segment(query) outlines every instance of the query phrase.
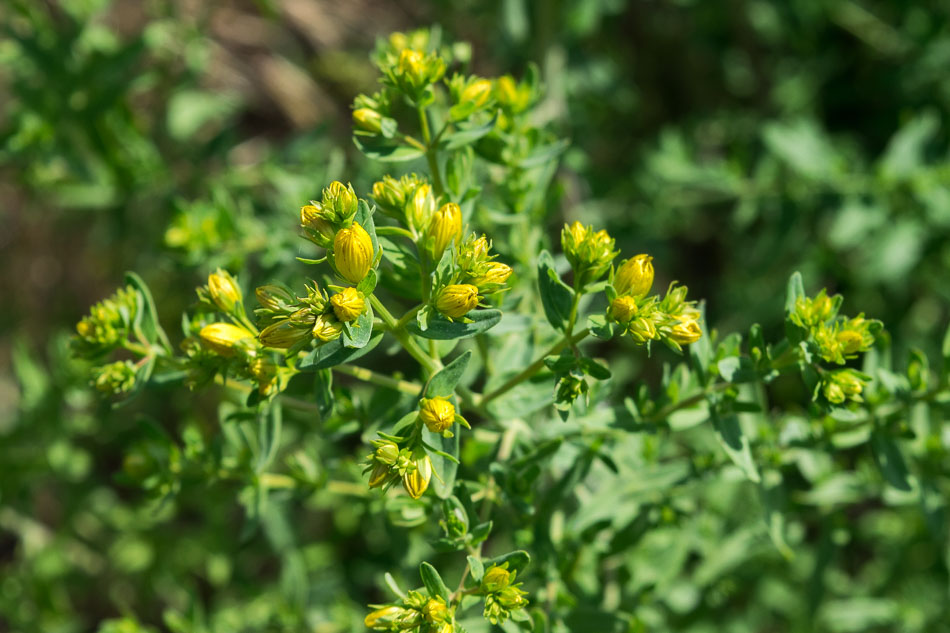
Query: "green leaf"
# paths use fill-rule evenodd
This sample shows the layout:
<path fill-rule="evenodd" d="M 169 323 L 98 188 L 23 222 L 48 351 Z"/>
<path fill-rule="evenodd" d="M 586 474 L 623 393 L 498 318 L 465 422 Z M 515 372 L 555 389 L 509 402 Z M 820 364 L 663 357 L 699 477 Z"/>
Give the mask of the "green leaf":
<path fill-rule="evenodd" d="M 471 350 L 467 350 L 452 361 L 441 370 L 432 376 L 426 386 L 425 393 L 425 397 L 442 397 L 446 398 L 452 395 L 467 366 L 472 354 Z"/>
<path fill-rule="evenodd" d="M 147 285 L 136 272 L 128 271 L 125 275 L 125 283 L 132 286 L 137 292 L 141 300 L 133 325 L 135 332 L 150 343 L 160 342 L 166 349 L 171 350 L 170 344 L 158 320 L 157 312 L 153 298 Z"/>
<path fill-rule="evenodd" d="M 480 583 L 485 571 L 481 560 L 473 556 L 469 555 L 467 558 L 470 570 L 470 574 L 472 578 L 476 583 Z"/>
<path fill-rule="evenodd" d="M 540 146 L 534 150 L 527 156 L 519 160 L 517 165 L 524 169 L 535 167 L 556 159 L 569 147 L 570 143 L 566 138 L 550 144 Z"/>
<path fill-rule="evenodd" d="M 720 359 L 717 364 L 717 368 L 721 376 L 726 382 L 737 383 L 752 382 L 758 377 L 753 362 L 749 359 L 745 357 L 735 356 Z"/>
<path fill-rule="evenodd" d="M 494 309 L 472 311 L 466 317 L 472 322 L 464 323 L 459 320 L 451 321 L 439 315 L 429 319 L 427 323 L 427 328 L 423 331 L 415 321 L 410 321 L 407 325 L 407 329 L 414 334 L 428 339 L 441 340 L 450 340 L 468 338 L 489 330 L 501 320 L 502 311 Z"/>
<path fill-rule="evenodd" d="M 888 484 L 900 490 L 907 491 L 912 490 L 907 466 L 899 447 L 893 438 L 875 431 L 871 436 L 870 443 L 875 462 Z"/>
<path fill-rule="evenodd" d="M 713 410 L 712 419 L 717 438 L 728 456 L 743 472 L 751 481 L 758 483 L 761 479 L 756 465 L 753 459 L 748 439 L 743 433 L 737 417 L 733 415 L 729 415 L 723 418 Z"/>
<path fill-rule="evenodd" d="M 259 452 L 255 470 L 258 474 L 263 473 L 272 462 L 279 448 L 282 423 L 282 409 L 278 400 L 274 400 L 269 405 L 261 407 L 258 412 L 258 436 Z"/>
<path fill-rule="evenodd" d="M 451 593 L 436 569 L 430 564 L 424 561 L 420 565 L 420 575 L 428 593 L 432 597 L 442 597 L 448 603 L 450 603 Z"/>
<path fill-rule="evenodd" d="M 368 301 L 364 312 L 359 316 L 355 322 L 344 324 L 343 333 L 340 338 L 343 342 L 344 348 L 358 349 L 366 346 L 369 342 L 372 334 L 373 326 L 373 311 Z"/>
<path fill-rule="evenodd" d="M 555 270 L 553 259 L 549 252 L 545 250 L 538 257 L 538 283 L 540 295 L 545 314 L 550 324 L 557 330 L 562 330 L 568 321 L 575 294 L 574 290 L 562 281 Z"/>
<path fill-rule="evenodd" d="M 497 111 L 494 116 L 487 122 L 479 125 L 459 126 L 456 132 L 443 136 L 440 143 L 445 149 L 450 151 L 459 149 L 473 143 L 490 132 L 494 129 L 498 116 Z"/>
<path fill-rule="evenodd" d="M 787 283 L 786 299 L 785 308 L 786 314 L 790 314 L 795 310 L 795 306 L 797 299 L 805 297 L 805 293 L 803 285 L 803 281 L 800 272 L 795 271 L 790 277 Z"/>
<path fill-rule="evenodd" d="M 354 135 L 353 140 L 358 149 L 369 158 L 382 162 L 401 162 L 414 160 L 424 157 L 424 153 L 419 149 L 386 139 L 381 136 L 366 136 Z"/>
<path fill-rule="evenodd" d="M 943 373 L 945 378 L 950 375 L 950 324 L 948 326 L 944 336 L 941 349 L 943 361 Z"/>
<path fill-rule="evenodd" d="M 298 362 L 297 368 L 301 370 L 312 370 L 330 368 L 340 364 L 354 360 L 363 356 L 376 347 L 382 339 L 383 332 L 376 332 L 369 340 L 366 345 L 360 348 L 344 347 L 342 337 L 328 343 L 318 346 Z"/>
<path fill-rule="evenodd" d="M 509 571 L 518 571 L 520 572 L 530 564 L 531 558 L 528 552 L 521 550 L 516 550 L 490 559 L 484 560 L 483 563 L 486 568 L 490 568 L 493 565 L 501 565 L 507 562 Z"/>
<path fill-rule="evenodd" d="M 455 433 L 449 438 L 440 433 L 434 433 L 424 426 L 421 427 L 422 441 L 448 456 L 444 456 L 434 452 L 430 453 L 430 457 L 434 469 L 438 476 L 433 475 L 432 483 L 434 491 L 439 498 L 445 499 L 452 495 L 458 468 L 459 458 L 459 433 Z"/>

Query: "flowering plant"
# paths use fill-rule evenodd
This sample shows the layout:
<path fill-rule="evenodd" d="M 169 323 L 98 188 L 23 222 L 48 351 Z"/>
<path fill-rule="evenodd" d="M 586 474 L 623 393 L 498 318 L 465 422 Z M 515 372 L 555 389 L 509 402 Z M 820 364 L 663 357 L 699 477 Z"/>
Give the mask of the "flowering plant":
<path fill-rule="evenodd" d="M 607 229 L 566 222 L 553 249 L 538 216 L 565 142 L 536 122 L 534 108 L 542 91 L 536 76 L 484 78 L 466 72 L 467 59 L 427 30 L 391 36 L 375 50 L 381 89 L 353 102 L 354 141 L 366 156 L 389 165 L 418 160 L 426 169 L 385 175 L 364 192 L 342 182 L 328 182 L 317 200 L 301 201 L 298 224 L 310 250 L 299 259 L 301 278 L 258 285 L 252 310 L 238 277 L 218 268 L 197 292 L 197 304 L 182 319 L 183 338 L 176 350 L 162 326 L 150 291 L 136 274 L 78 324 L 74 352 L 97 363 L 91 380 L 101 392 L 129 399 L 147 386 L 181 380 L 193 390 L 219 383 L 228 389 L 223 417 L 245 437 L 229 448 L 213 451 L 197 440 L 182 451 L 173 440 L 145 441 L 129 449 L 125 475 L 158 496 L 171 498 L 184 483 L 182 461 L 246 484 L 243 502 L 250 517 L 262 515 L 269 494 L 283 489 L 306 494 L 341 486 L 373 501 L 395 530 L 424 525 L 441 564 L 418 560 L 419 578 L 379 575 L 392 594 L 370 605 L 363 624 L 373 630 L 449 633 L 493 625 L 567 631 L 584 597 L 584 580 L 572 577 L 569 543 L 606 532 L 605 557 L 621 556 L 646 534 L 684 520 L 705 503 L 699 486 L 706 477 L 723 477 L 759 495 L 760 516 L 748 522 L 762 528 L 781 557 L 791 558 L 795 538 L 786 525 L 790 494 L 803 487 L 801 475 L 830 476 L 833 466 L 797 464 L 797 451 L 820 446 L 830 453 L 862 447 L 880 475 L 873 485 L 907 492 L 914 487 L 901 438 L 939 438 L 929 419 L 947 408 L 948 367 L 935 374 L 917 354 L 901 373 L 886 364 L 883 326 L 873 319 L 842 315 L 842 297 L 806 293 L 801 275 L 791 274 L 785 295 L 785 332 L 772 341 L 754 324 L 745 335 L 721 335 L 705 323 L 703 307 L 675 280 L 658 292 L 655 278 L 664 268 L 648 254 L 621 253 Z M 326 472 L 306 449 L 308 433 L 329 433 L 357 420 L 366 459 Z M 677 360 L 664 366 L 659 392 L 616 376 L 615 367 L 600 360 L 607 343 L 652 364 L 665 346 Z M 617 607 L 645 588 L 627 589 L 618 580 L 603 601 L 610 620 L 603 630 L 642 630 L 659 620 L 648 611 L 632 616 Z M 798 407 L 777 411 L 769 402 L 769 390 L 795 382 L 805 388 Z M 940 449 L 915 451 L 919 468 L 939 468 Z M 282 435 L 285 409 L 312 421 Z M 925 419 L 909 429 L 907 412 L 924 410 Z M 391 356 L 386 372 L 367 364 Z M 312 397 L 291 395 L 305 381 Z"/>

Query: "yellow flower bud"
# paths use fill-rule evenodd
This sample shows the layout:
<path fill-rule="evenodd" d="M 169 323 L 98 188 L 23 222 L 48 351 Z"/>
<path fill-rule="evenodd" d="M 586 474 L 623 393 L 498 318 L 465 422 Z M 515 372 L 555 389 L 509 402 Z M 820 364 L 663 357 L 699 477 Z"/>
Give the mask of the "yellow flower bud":
<path fill-rule="evenodd" d="M 392 474 L 392 468 L 390 465 L 380 462 L 375 462 L 372 468 L 368 483 L 370 489 L 383 486 Z"/>
<path fill-rule="evenodd" d="M 422 85 L 425 81 L 425 75 L 424 58 L 423 54 L 410 48 L 406 48 L 401 51 L 398 61 L 398 71 L 414 86 Z"/>
<path fill-rule="evenodd" d="M 495 88 L 496 98 L 501 105 L 508 107 L 515 105 L 518 101 L 518 90 L 517 85 L 513 77 L 508 74 L 497 79 L 495 83 Z"/>
<path fill-rule="evenodd" d="M 650 291 L 654 278 L 654 270 L 651 255 L 641 254 L 623 262 L 616 271 L 613 285 L 619 295 L 630 295 L 636 297 L 644 296 Z"/>
<path fill-rule="evenodd" d="M 451 616 L 448 608 L 444 600 L 441 597 L 429 599 L 423 608 L 423 615 L 428 623 L 437 623 L 442 622 Z"/>
<path fill-rule="evenodd" d="M 504 284 L 513 272 L 511 267 L 505 264 L 498 262 L 488 262 L 481 274 L 471 277 L 470 282 L 474 285 L 478 287 L 480 291 L 495 288 Z"/>
<path fill-rule="evenodd" d="M 228 323 L 219 322 L 204 326 L 199 333 L 199 338 L 206 347 L 221 356 L 230 357 L 234 355 L 239 344 L 243 341 L 249 341 L 254 339 L 254 335 L 244 328 Z"/>
<path fill-rule="evenodd" d="M 253 378 L 258 382 L 259 390 L 260 394 L 267 394 L 272 388 L 276 379 L 277 367 L 270 359 L 261 356 L 257 356 L 248 364 L 248 369 Z"/>
<path fill-rule="evenodd" d="M 486 104 L 490 98 L 493 90 L 493 84 L 489 79 L 479 78 L 466 85 L 461 94 L 461 102 L 472 102 L 475 106 L 480 108 Z"/>
<path fill-rule="evenodd" d="M 422 184 L 415 190 L 407 210 L 407 220 L 411 226 L 417 229 L 421 229 L 427 226 L 430 219 L 435 210 L 436 203 L 432 191 L 431 186 L 427 184 Z"/>
<path fill-rule="evenodd" d="M 359 200 L 353 188 L 338 181 L 334 181 L 322 192 L 322 207 L 331 222 L 338 224 L 345 224 L 355 215 L 358 209 Z"/>
<path fill-rule="evenodd" d="M 462 225 L 461 208 L 456 204 L 451 202 L 442 206 L 431 218 L 426 234 L 427 243 L 433 260 L 438 260 L 447 246 L 461 237 Z"/>
<path fill-rule="evenodd" d="M 615 298 L 610 304 L 609 313 L 610 318 L 619 323 L 624 324 L 628 323 L 638 312 L 636 301 L 632 296 L 626 295 Z"/>
<path fill-rule="evenodd" d="M 615 241 L 605 230 L 594 231 L 592 227 L 584 227 L 579 221 L 564 227 L 561 234 L 562 250 L 582 284 L 589 283 L 598 279 L 608 268 L 612 259 L 618 254 L 613 249 Z"/>
<path fill-rule="evenodd" d="M 822 385 L 822 390 L 827 400 L 834 404 L 841 404 L 846 400 L 846 396 L 841 386 L 836 381 L 827 381 Z"/>
<path fill-rule="evenodd" d="M 671 328 L 670 337 L 674 342 L 681 344 L 689 344 L 698 341 L 702 335 L 702 331 L 698 323 L 695 319 L 681 318 L 678 323 Z"/>
<path fill-rule="evenodd" d="M 657 332 L 655 324 L 650 316 L 640 316 L 632 319 L 627 325 L 627 331 L 635 341 L 642 343 L 657 338 Z"/>
<path fill-rule="evenodd" d="M 504 567 L 495 565 L 486 571 L 482 579 L 481 587 L 483 591 L 490 592 L 495 592 L 500 591 L 508 587 L 511 581 L 511 573 Z"/>
<path fill-rule="evenodd" d="M 363 295 L 354 288 L 348 287 L 341 292 L 332 296 L 330 300 L 334 314 L 341 322 L 348 322 L 356 320 L 363 312 L 365 308 L 365 301 Z"/>
<path fill-rule="evenodd" d="M 326 248 L 331 244 L 334 236 L 334 229 L 332 224 L 328 219 L 327 214 L 319 204 L 312 204 L 301 207 L 300 216 L 300 221 L 301 227 L 305 230 L 307 238 L 319 246 Z"/>
<path fill-rule="evenodd" d="M 342 335 L 343 329 L 342 324 L 331 316 L 327 315 L 320 315 L 316 320 L 312 329 L 312 335 L 323 343 L 337 339 Z"/>
<path fill-rule="evenodd" d="M 436 307 L 441 314 L 453 319 L 462 317 L 477 306 L 479 300 L 477 287 L 469 284 L 453 284 L 444 287 L 439 293 L 436 302 Z"/>
<path fill-rule="evenodd" d="M 837 334 L 837 340 L 840 344 L 842 353 L 846 356 L 856 353 L 861 350 L 864 342 L 863 337 L 861 333 L 853 330 L 843 330 Z"/>
<path fill-rule="evenodd" d="M 364 619 L 364 624 L 367 628 L 386 631 L 391 629 L 391 625 L 403 616 L 407 610 L 401 607 L 395 606 L 388 606 L 376 610 L 367 615 Z"/>
<path fill-rule="evenodd" d="M 451 427 L 454 422 L 456 413 L 454 405 L 447 399 L 440 397 L 423 398 L 420 403 L 419 417 L 430 431 L 436 433 L 440 433 Z"/>
<path fill-rule="evenodd" d="M 311 337 L 310 326 L 295 320 L 288 318 L 277 322 L 267 327 L 261 332 L 259 337 L 261 342 L 264 346 L 276 349 L 288 349 L 303 340 Z"/>
<path fill-rule="evenodd" d="M 403 485 L 407 493 L 414 499 L 419 499 L 427 489 L 432 473 L 431 461 L 428 455 L 425 455 L 414 462 L 414 467 L 403 475 Z"/>
<path fill-rule="evenodd" d="M 360 130 L 374 134 L 378 134 L 381 130 L 381 124 L 382 118 L 381 114 L 374 110 L 369 108 L 359 108 L 353 111 L 352 118 L 355 126 Z"/>
<path fill-rule="evenodd" d="M 333 243 L 333 250 L 334 260 L 337 270 L 345 279 L 354 284 L 358 284 L 367 274 L 372 264 L 374 255 L 372 241 L 368 233 L 357 223 L 353 223 L 351 227 L 342 229 L 336 233 Z"/>
<path fill-rule="evenodd" d="M 376 202 L 382 210 L 397 217 L 401 216 L 406 200 L 406 193 L 405 188 L 402 183 L 391 176 L 387 175 L 380 181 L 373 184 L 371 196 Z"/>
<path fill-rule="evenodd" d="M 237 283 L 235 278 L 226 271 L 219 268 L 208 277 L 208 288 L 209 294 L 212 300 L 219 309 L 226 313 L 232 313 L 236 306 L 242 302 L 242 295 L 241 290 Z"/>

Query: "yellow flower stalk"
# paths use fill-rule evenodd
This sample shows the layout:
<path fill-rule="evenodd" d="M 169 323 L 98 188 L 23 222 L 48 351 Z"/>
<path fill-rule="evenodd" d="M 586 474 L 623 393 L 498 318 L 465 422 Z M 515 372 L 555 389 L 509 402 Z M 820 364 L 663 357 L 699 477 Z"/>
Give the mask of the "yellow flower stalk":
<path fill-rule="evenodd" d="M 205 347 L 223 357 L 232 357 L 237 352 L 236 348 L 241 342 L 254 339 L 254 335 L 244 328 L 229 323 L 219 322 L 204 326 L 199 333 L 199 338 Z"/>
<path fill-rule="evenodd" d="M 330 302 L 334 313 L 339 321 L 346 322 L 350 322 L 358 319 L 365 309 L 365 300 L 363 294 L 351 287 L 347 287 L 343 291 L 332 296 Z"/>
<path fill-rule="evenodd" d="M 462 229 L 462 223 L 461 208 L 456 204 L 451 202 L 444 205 L 433 214 L 429 222 L 425 237 L 433 260 L 438 260 L 446 248 L 461 237 Z"/>
<path fill-rule="evenodd" d="M 420 401 L 419 417 L 430 431 L 436 433 L 440 433 L 451 427 L 454 422 L 456 413 L 454 405 L 447 399 L 440 397 L 424 398 Z"/>
<path fill-rule="evenodd" d="M 333 244 L 334 263 L 339 273 L 350 283 L 357 284 L 365 277 L 371 267 L 374 255 L 372 241 L 365 229 L 358 223 L 354 222 L 351 227 L 342 229 L 336 233 Z"/>
<path fill-rule="evenodd" d="M 646 254 L 641 254 L 623 262 L 617 269 L 613 285 L 619 295 L 630 295 L 636 297 L 644 296 L 650 291 L 654 278 L 654 269 L 652 263 L 652 257 Z"/>
<path fill-rule="evenodd" d="M 444 287 L 440 292 L 436 301 L 436 307 L 439 312 L 448 317 L 453 319 L 462 317 L 477 306 L 479 300 L 477 287 L 470 284 L 453 284 Z"/>

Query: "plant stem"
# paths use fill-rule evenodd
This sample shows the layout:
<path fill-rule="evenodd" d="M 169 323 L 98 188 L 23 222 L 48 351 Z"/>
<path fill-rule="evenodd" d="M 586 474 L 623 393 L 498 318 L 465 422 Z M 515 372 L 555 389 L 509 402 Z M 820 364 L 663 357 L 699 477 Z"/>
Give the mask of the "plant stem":
<path fill-rule="evenodd" d="M 425 153 L 429 168 L 431 173 L 434 192 L 436 199 L 443 194 L 444 190 L 438 166 L 436 145 L 433 144 L 426 110 L 422 106 L 418 106 L 417 109 L 419 116 L 423 139 L 425 146 Z"/>
<path fill-rule="evenodd" d="M 376 313 L 380 315 L 390 332 L 402 346 L 424 369 L 429 377 L 442 368 L 441 362 L 428 356 L 407 331 L 397 328 L 398 322 L 375 295 L 370 294 L 370 301 Z"/>
<path fill-rule="evenodd" d="M 414 241 L 415 237 L 410 231 L 404 228 L 395 226 L 377 226 L 376 229 L 377 235 L 396 235 L 404 237 Z"/>
<path fill-rule="evenodd" d="M 554 345 L 524 370 L 491 392 L 483 396 L 480 405 L 482 406 L 502 395 L 510 390 L 522 382 L 530 378 L 544 367 L 544 360 L 549 356 L 560 353 L 565 347 L 575 345 L 589 335 L 589 329 L 585 329 L 575 334 L 570 336 L 566 334 Z"/>
<path fill-rule="evenodd" d="M 375 372 L 366 368 L 343 364 L 333 367 L 333 370 L 358 379 L 367 382 L 415 396 L 421 393 L 422 387 L 416 383 L 392 378 L 388 376 Z"/>

